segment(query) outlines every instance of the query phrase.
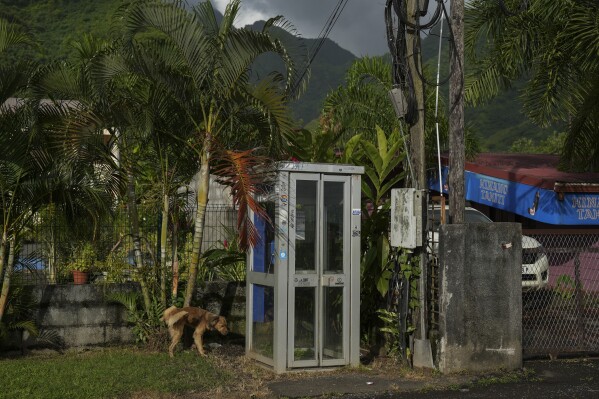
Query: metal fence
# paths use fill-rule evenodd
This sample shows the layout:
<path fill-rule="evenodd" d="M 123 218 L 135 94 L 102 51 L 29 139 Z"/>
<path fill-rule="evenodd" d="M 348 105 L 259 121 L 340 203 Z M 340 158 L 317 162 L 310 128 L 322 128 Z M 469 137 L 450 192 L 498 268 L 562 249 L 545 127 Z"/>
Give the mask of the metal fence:
<path fill-rule="evenodd" d="M 599 232 L 588 232 L 575 231 L 555 233 L 550 231 L 544 232 L 536 230 L 525 232 L 523 239 L 523 356 L 549 355 L 553 357 L 566 354 L 599 352 Z"/>
<path fill-rule="evenodd" d="M 599 353 L 599 231 L 579 230 L 545 230 L 524 230 L 522 242 L 522 332 L 524 357 L 569 355 Z M 438 259 L 435 253 L 439 243 L 432 243 L 433 253 L 429 260 L 428 285 L 428 298 L 429 302 L 428 317 L 431 335 L 435 335 L 438 329 L 439 316 L 438 297 L 439 293 L 438 266 Z"/>
<path fill-rule="evenodd" d="M 92 279 L 120 282 L 127 280 L 136 265 L 133 241 L 130 232 L 130 225 L 126 217 L 120 217 L 107 225 L 99 227 L 89 234 L 80 234 L 64 224 L 53 222 L 38 223 L 28 232 L 20 247 L 15 262 L 13 278 L 25 284 L 66 284 L 73 281 L 71 271 L 77 267 L 88 269 Z M 209 205 L 206 212 L 202 250 L 218 247 L 235 238 L 237 211 L 229 206 L 213 206 Z M 175 243 L 177 248 L 177 257 L 183 277 L 191 257 L 191 241 L 193 233 L 193 221 L 189 215 L 176 224 L 176 230 L 170 221 L 167 248 L 167 262 L 172 263 Z M 141 245 L 144 263 L 152 264 L 160 258 L 159 248 L 160 226 L 159 217 L 151 217 L 140 217 Z"/>

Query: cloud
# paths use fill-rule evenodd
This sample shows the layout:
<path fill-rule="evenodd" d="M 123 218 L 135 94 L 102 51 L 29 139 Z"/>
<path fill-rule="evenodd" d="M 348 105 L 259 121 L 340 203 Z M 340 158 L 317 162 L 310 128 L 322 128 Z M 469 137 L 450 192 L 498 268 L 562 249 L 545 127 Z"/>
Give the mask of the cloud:
<path fill-rule="evenodd" d="M 344 10 L 328 37 L 357 56 L 385 54 L 388 50 L 386 42 L 384 16 L 385 0 L 349 0 Z M 244 0 L 236 22 L 237 26 L 244 26 L 258 20 L 264 20 L 278 15 L 282 15 L 293 24 L 302 36 L 308 38 L 317 38 L 338 1 L 334 0 Z M 229 0 L 212 0 L 214 5 L 219 11 L 223 12 Z"/>

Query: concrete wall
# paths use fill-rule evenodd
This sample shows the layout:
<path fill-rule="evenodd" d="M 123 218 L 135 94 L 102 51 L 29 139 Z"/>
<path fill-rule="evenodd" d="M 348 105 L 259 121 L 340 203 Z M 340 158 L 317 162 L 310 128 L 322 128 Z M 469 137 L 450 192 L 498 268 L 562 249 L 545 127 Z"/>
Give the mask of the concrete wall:
<path fill-rule="evenodd" d="M 108 285 L 94 284 L 86 284 L 84 285 L 58 285 L 36 286 L 33 291 L 34 298 L 39 302 L 39 309 L 36 316 L 37 323 L 43 330 L 57 333 L 61 337 L 65 347 L 74 347 L 98 345 L 107 345 L 133 342 L 131 330 L 126 321 L 127 315 L 125 310 L 120 304 L 105 302 L 105 293 L 117 291 L 128 291 L 138 289 L 134 284 L 112 284 Z"/>
<path fill-rule="evenodd" d="M 521 249 L 522 237 L 520 224 L 509 223 L 446 225 L 440 228 L 440 298 L 439 302 L 440 340 L 437 346 L 437 362 L 441 372 L 453 372 L 465 370 L 483 371 L 501 368 L 512 369 L 522 367 L 522 332 Z"/>
<path fill-rule="evenodd" d="M 134 340 L 124 307 L 116 303 L 106 302 L 105 296 L 108 292 L 138 290 L 138 286 L 134 284 L 87 284 L 85 285 L 50 285 L 33 287 L 33 296 L 40 305 L 35 318 L 41 330 L 57 334 L 66 348 L 73 347 L 115 345 L 133 343 Z M 245 283 L 209 282 L 198 288 L 196 297 L 200 306 L 227 318 L 230 330 L 234 334 L 245 335 Z M 23 343 L 20 336 L 14 336 L 9 343 L 9 347 L 20 347 Z M 25 339 L 26 347 L 46 346 L 43 342 L 38 343 L 31 339 Z"/>

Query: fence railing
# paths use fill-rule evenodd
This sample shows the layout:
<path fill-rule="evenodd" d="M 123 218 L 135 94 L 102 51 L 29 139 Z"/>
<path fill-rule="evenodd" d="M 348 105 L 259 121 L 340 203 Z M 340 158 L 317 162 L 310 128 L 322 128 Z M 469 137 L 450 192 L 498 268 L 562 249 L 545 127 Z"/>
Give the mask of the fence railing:
<path fill-rule="evenodd" d="M 534 231 L 527 231 L 529 239 L 532 243 L 523 249 L 523 285 L 526 276 L 543 277 L 542 284 L 533 285 L 523 292 L 523 350 L 525 356 L 570 354 L 580 352 L 590 353 L 599 351 L 599 233 L 588 232 L 548 233 L 540 234 Z"/>
<path fill-rule="evenodd" d="M 523 230 L 522 247 L 522 313 L 523 355 L 527 357 L 584 353 L 599 353 L 599 231 L 587 230 L 553 231 Z M 429 323 L 431 334 L 438 330 L 438 268 L 437 255 L 430 256 L 428 289 L 429 299 Z M 438 243 L 431 248 L 438 248 Z"/>
<path fill-rule="evenodd" d="M 120 218 L 109 225 L 98 227 L 93 233 L 93 237 L 85 240 L 72 231 L 70 227 L 57 223 L 41 223 L 29 231 L 18 252 L 15 263 L 14 277 L 17 281 L 27 284 L 64 284 L 72 282 L 71 270 L 76 269 L 86 269 L 94 280 L 110 280 L 116 282 L 127 281 L 138 266 L 129 224 L 126 219 Z M 237 211 L 229 206 L 213 206 L 209 205 L 206 212 L 202 251 L 221 246 L 228 240 L 235 239 Z M 193 221 L 189 218 L 174 225 L 169 221 L 167 248 L 166 252 L 167 264 L 172 264 L 175 252 L 184 279 L 192 248 Z M 157 264 L 160 259 L 160 220 L 156 217 L 152 220 L 140 219 L 140 230 L 142 261 L 147 265 Z"/>

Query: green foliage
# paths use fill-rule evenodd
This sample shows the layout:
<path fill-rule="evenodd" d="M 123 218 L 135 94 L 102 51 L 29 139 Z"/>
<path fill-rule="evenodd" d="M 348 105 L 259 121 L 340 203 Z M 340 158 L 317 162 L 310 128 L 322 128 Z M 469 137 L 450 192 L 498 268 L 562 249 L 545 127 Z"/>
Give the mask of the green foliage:
<path fill-rule="evenodd" d="M 288 146 L 287 150 L 290 156 L 304 162 L 319 162 L 330 163 L 334 162 L 336 158 L 335 153 L 336 145 L 341 135 L 331 130 L 319 131 L 320 129 L 317 128 L 312 130 L 304 129 L 298 130 L 293 137 L 288 138 Z"/>
<path fill-rule="evenodd" d="M 414 257 L 408 250 L 400 249 L 395 255 L 400 266 L 401 277 L 410 284 L 408 303 L 408 308 L 412 314 L 419 306 L 418 283 L 420 276 L 420 257 Z M 408 328 L 408 332 L 412 332 L 414 328 L 413 326 Z"/>
<path fill-rule="evenodd" d="M 366 159 L 365 170 L 366 178 L 363 178 L 362 191 L 366 198 L 376 205 L 380 204 L 382 200 L 390 195 L 390 190 L 397 185 L 397 183 L 403 179 L 404 173 L 399 173 L 399 168 L 406 155 L 402 151 L 402 140 L 397 130 L 393 131 L 388 138 L 381 128 L 376 125 L 376 145 L 364 139 L 360 142 Z"/>
<path fill-rule="evenodd" d="M 536 0 L 513 15 L 504 12 L 499 3 L 482 0 L 473 0 L 466 7 L 466 16 L 465 47 L 474 66 L 473 78 L 467 80 L 466 97 L 475 104 L 487 100 L 520 79 L 526 79 L 527 83 L 522 92 L 524 113 L 540 126 L 568 125 L 568 133 L 562 155 L 561 167 L 573 170 L 594 170 L 599 168 L 599 140 L 596 132 L 599 125 L 599 60 L 596 55 L 599 51 L 599 42 L 597 38 L 597 20 L 599 16 L 599 3 L 595 2 L 568 0 L 564 1 Z M 517 9 L 520 2 L 516 0 L 506 0 L 505 4 L 511 9 Z"/>
<path fill-rule="evenodd" d="M 10 292 L 6 308 L 6 313 L 3 319 L 0 323 L 0 343 L 6 339 L 10 330 L 27 331 L 31 336 L 36 337 L 40 334 L 37 325 L 33 320 L 34 316 L 34 311 L 37 304 L 34 300 L 31 294 L 31 287 L 13 283 L 13 286 Z"/>
<path fill-rule="evenodd" d="M 0 397 L 14 399 L 39 398 L 51 399 L 78 398 L 98 399 L 103 398 L 146 397 L 158 397 L 188 395 L 191 391 L 200 392 L 208 391 L 216 386 L 226 386 L 232 377 L 206 359 L 192 352 L 179 353 L 174 359 L 170 359 L 166 353 L 150 353 L 133 350 L 115 349 L 102 350 L 54 356 L 0 360 L 0 379 L 4 383 Z"/>
<path fill-rule="evenodd" d="M 338 130 L 346 140 L 357 134 L 361 134 L 369 140 L 375 141 L 377 136 L 376 127 L 377 125 L 387 133 L 399 128 L 397 118 L 388 97 L 387 91 L 392 87 L 390 62 L 382 57 L 364 57 L 353 62 L 346 74 L 344 85 L 340 86 L 328 94 L 323 106 L 323 116 L 320 121 L 325 122 L 322 130 Z"/>
<path fill-rule="evenodd" d="M 84 271 L 89 271 L 95 269 L 98 259 L 96 251 L 92 243 L 90 242 L 85 242 L 78 245 L 73 252 L 72 257 L 72 261 L 69 262 L 68 265 L 69 270 Z"/>
<path fill-rule="evenodd" d="M 513 142 L 510 148 L 510 152 L 518 153 L 537 154 L 552 154 L 559 155 L 563 150 L 567 134 L 554 132 L 551 136 L 537 143 L 533 140 L 529 138 L 519 138 Z"/>
<path fill-rule="evenodd" d="M 574 279 L 568 275 L 564 274 L 559 276 L 556 280 L 555 291 L 560 295 L 562 299 L 569 300 L 573 298 L 575 294 L 576 289 L 576 285 Z"/>
<path fill-rule="evenodd" d="M 389 258 L 390 248 L 388 234 L 390 218 L 390 191 L 405 177 L 400 167 L 405 155 L 402 150 L 402 139 L 397 131 L 393 131 L 387 136 L 380 127 L 375 126 L 376 138 L 374 143 L 360 135 L 353 136 L 347 143 L 340 161 L 360 165 L 364 165 L 365 173 L 362 178 L 362 192 L 364 197 L 362 213 L 363 217 L 361 231 L 362 256 L 361 261 L 361 285 L 362 289 L 361 320 L 363 331 L 372 331 L 377 325 L 379 321 L 376 315 L 376 310 L 382 307 L 392 273 L 392 265 Z"/>
<path fill-rule="evenodd" d="M 108 39 L 113 22 L 112 15 L 123 4 L 122 0 L 87 1 L 83 0 L 36 0 L 34 1 L 16 1 L 0 3 L 0 14 L 22 25 L 40 44 L 38 48 L 13 52 L 7 60 L 22 59 L 27 58 L 42 62 L 47 62 L 58 59 L 65 60 L 75 55 L 76 51 L 70 44 L 87 33 L 92 33 L 96 36 Z"/>
<path fill-rule="evenodd" d="M 132 331 L 135 337 L 136 342 L 145 344 L 151 347 L 156 346 L 160 346 L 162 340 L 164 340 L 163 325 L 161 318 L 165 310 L 165 306 L 161 304 L 158 298 L 152 298 L 150 307 L 147 313 L 144 309 L 140 295 L 137 291 L 130 291 L 128 292 L 114 292 L 107 294 L 107 300 L 113 302 L 119 303 L 125 307 L 127 311 L 127 321 L 133 325 Z"/>
<path fill-rule="evenodd" d="M 245 281 L 246 275 L 246 252 L 240 249 L 239 237 L 235 230 L 227 227 L 223 227 L 228 238 L 223 241 L 219 241 L 220 248 L 214 248 L 204 252 L 202 256 L 203 260 L 202 267 L 210 270 L 209 278 L 202 281 L 209 281 L 215 278 L 227 281 Z"/>
<path fill-rule="evenodd" d="M 132 266 L 127 262 L 128 252 L 124 246 L 120 245 L 118 248 L 110 252 L 106 258 L 102 263 L 101 270 L 107 273 L 107 282 L 122 283 L 129 280 L 128 274 Z"/>
<path fill-rule="evenodd" d="M 378 309 L 376 312 L 383 325 L 379 330 L 382 332 L 387 334 L 387 346 L 389 350 L 388 353 L 389 355 L 393 356 L 398 354 L 400 350 L 401 340 L 401 334 L 398 327 L 398 315 L 396 312 L 390 311 L 383 309 Z"/>

